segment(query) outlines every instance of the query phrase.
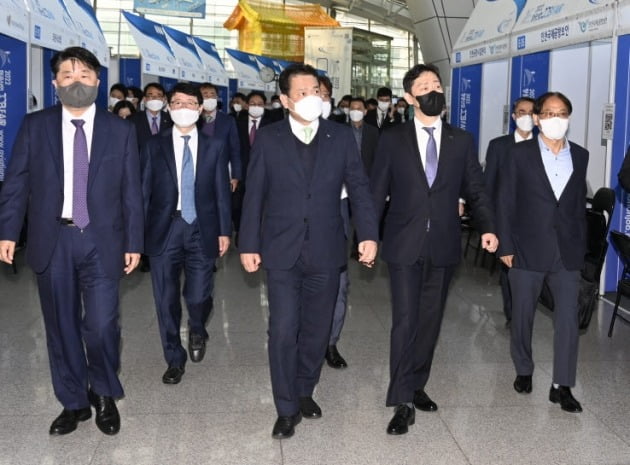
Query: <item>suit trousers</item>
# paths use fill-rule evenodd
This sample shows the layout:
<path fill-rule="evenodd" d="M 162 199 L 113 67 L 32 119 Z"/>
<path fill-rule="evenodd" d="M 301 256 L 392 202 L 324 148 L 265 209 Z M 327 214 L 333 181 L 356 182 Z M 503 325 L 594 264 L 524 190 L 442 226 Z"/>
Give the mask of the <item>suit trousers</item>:
<path fill-rule="evenodd" d="M 212 296 L 213 290 L 213 269 L 216 259 L 207 257 L 202 248 L 201 237 L 197 220 L 189 224 L 181 218 L 174 218 L 170 234 L 165 249 L 161 255 L 151 256 L 151 276 L 163 350 L 165 359 L 169 366 L 183 366 L 187 359 L 186 351 L 181 345 L 180 329 L 182 310 L 180 293 L 181 291 L 189 314 L 188 324 L 191 332 L 209 338 L 205 327 L 213 306 Z M 180 278 L 183 269 L 185 279 L 182 293 Z"/>
<path fill-rule="evenodd" d="M 499 280 L 502 294 L 503 308 L 504 314 L 507 321 L 511 321 L 512 315 L 512 299 L 511 292 L 508 275 L 509 269 L 506 265 L 501 262 L 499 265 Z"/>
<path fill-rule="evenodd" d="M 107 277 L 90 232 L 89 224 L 85 231 L 73 226 L 62 226 L 48 269 L 37 275 L 37 280 L 45 327 L 53 387 L 56 396 L 65 409 L 81 409 L 89 406 L 87 391 L 89 387 L 99 395 L 118 398 L 124 395 L 122 386 L 118 378 L 120 362 L 119 291 L 119 280 Z"/>
<path fill-rule="evenodd" d="M 439 334 L 449 285 L 454 271 L 454 266 L 441 267 L 433 266 L 429 258 L 422 258 L 412 265 L 388 263 L 392 304 L 392 326 L 390 340 L 390 381 L 386 402 L 386 406 L 393 406 L 412 401 L 416 390 L 424 389 L 429 377 L 435 348 Z"/>
<path fill-rule="evenodd" d="M 517 375 L 532 375 L 534 368 L 532 353 L 532 337 L 534 317 L 538 299 L 545 279 L 548 283 L 554 302 L 553 320 L 554 328 L 554 345 L 553 382 L 563 386 L 574 387 L 576 378 L 579 333 L 578 324 L 578 299 L 580 284 L 580 271 L 565 270 L 558 251 L 555 264 L 550 271 L 544 272 L 527 270 L 513 267 L 509 272 L 509 280 L 512 293 L 511 354 Z"/>
<path fill-rule="evenodd" d="M 312 268 L 305 243 L 298 261 L 292 268 L 286 270 L 266 269 L 269 307 L 268 349 L 272 389 L 278 416 L 288 416 L 296 414 L 299 409 L 299 398 L 311 396 L 319 378 L 328 343 L 334 306 L 339 284 L 339 268 L 320 269 Z"/>
<path fill-rule="evenodd" d="M 335 305 L 332 325 L 329 342 L 329 345 L 336 345 L 339 339 L 344 324 L 347 307 L 349 284 L 349 277 L 347 265 L 341 271 L 339 277 L 339 288 Z M 350 221 L 350 214 L 348 197 L 341 200 L 341 211 L 346 239 L 350 237 L 350 232 L 351 228 Z"/>

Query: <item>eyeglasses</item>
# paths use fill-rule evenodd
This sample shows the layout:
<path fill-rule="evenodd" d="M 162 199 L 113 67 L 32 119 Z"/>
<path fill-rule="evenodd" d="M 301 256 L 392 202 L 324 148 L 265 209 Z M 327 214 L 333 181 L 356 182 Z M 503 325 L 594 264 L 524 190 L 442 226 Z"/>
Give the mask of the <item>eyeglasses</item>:
<path fill-rule="evenodd" d="M 199 103 L 196 101 L 173 101 L 169 104 L 171 108 L 177 109 L 185 107 L 191 109 L 195 109 L 199 107 Z"/>
<path fill-rule="evenodd" d="M 541 111 L 538 118 L 547 119 L 554 117 L 557 117 L 563 119 L 568 119 L 570 114 L 566 111 L 555 112 L 549 111 Z"/>

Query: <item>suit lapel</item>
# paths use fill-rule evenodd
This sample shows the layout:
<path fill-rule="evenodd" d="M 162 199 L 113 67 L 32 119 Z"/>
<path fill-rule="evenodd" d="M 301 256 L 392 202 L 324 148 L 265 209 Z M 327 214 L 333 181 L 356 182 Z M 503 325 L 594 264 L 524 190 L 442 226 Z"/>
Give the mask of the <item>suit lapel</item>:
<path fill-rule="evenodd" d="M 452 127 L 444 122 L 442 125 L 442 130 L 438 160 L 438 166 L 435 180 L 434 181 L 434 185 L 441 180 L 441 173 L 449 171 L 443 167 L 449 163 L 449 154 L 453 153 L 454 149 L 454 137 Z"/>
<path fill-rule="evenodd" d="M 62 187 L 64 182 L 63 155 L 62 130 L 62 108 L 59 104 L 53 113 L 52 111 L 49 116 L 49 121 L 46 127 L 47 136 L 51 148 L 49 151 L 53 159 L 53 162 Z"/>
<path fill-rule="evenodd" d="M 413 120 L 403 124 L 405 124 L 405 142 L 407 145 L 407 150 L 401 151 L 408 154 L 410 164 L 415 167 L 421 182 L 428 190 L 429 188 L 425 171 L 421 160 L 416 131 L 415 124 Z"/>
<path fill-rule="evenodd" d="M 172 135 L 172 128 L 168 128 L 160 134 L 161 139 L 160 146 L 161 149 L 160 152 L 165 159 L 168 169 L 170 173 L 175 186 L 178 186 L 177 172 L 173 142 Z"/>
<path fill-rule="evenodd" d="M 107 118 L 107 114 L 97 108 L 95 115 L 93 127 L 92 141 L 90 155 L 90 159 L 88 175 L 88 184 L 87 188 L 89 192 L 99 169 L 110 139 L 112 136 Z"/>
<path fill-rule="evenodd" d="M 305 179 L 305 175 L 303 166 L 298 156 L 296 156 L 297 152 L 297 145 L 290 125 L 289 118 L 286 118 L 282 124 L 278 125 L 278 132 L 277 134 L 279 143 L 282 148 L 281 154 L 282 153 L 286 154 L 286 163 L 296 171 L 302 179 Z"/>
<path fill-rule="evenodd" d="M 318 179 L 318 173 L 324 161 L 322 160 L 330 153 L 334 153 L 333 141 L 334 137 L 331 135 L 331 131 L 329 130 L 329 126 L 325 120 L 320 119 L 318 131 L 318 149 L 313 170 L 313 179 Z"/>
<path fill-rule="evenodd" d="M 551 197 L 555 199 L 555 194 L 552 186 L 547 175 L 542 158 L 542 154 L 540 148 L 537 137 L 532 140 L 535 145 L 537 152 L 538 156 L 534 157 L 533 164 L 533 169 L 537 172 L 537 176 L 541 177 L 545 187 L 548 191 L 550 193 Z"/>

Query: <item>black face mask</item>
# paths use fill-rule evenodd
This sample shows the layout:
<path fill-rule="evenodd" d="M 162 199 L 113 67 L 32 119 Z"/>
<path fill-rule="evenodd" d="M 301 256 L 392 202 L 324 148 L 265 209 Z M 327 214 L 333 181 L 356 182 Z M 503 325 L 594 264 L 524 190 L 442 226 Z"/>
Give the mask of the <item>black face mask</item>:
<path fill-rule="evenodd" d="M 445 107 L 445 98 L 444 93 L 433 91 L 428 93 L 417 97 L 416 98 L 420 106 L 421 111 L 427 116 L 435 116 L 439 115 Z"/>

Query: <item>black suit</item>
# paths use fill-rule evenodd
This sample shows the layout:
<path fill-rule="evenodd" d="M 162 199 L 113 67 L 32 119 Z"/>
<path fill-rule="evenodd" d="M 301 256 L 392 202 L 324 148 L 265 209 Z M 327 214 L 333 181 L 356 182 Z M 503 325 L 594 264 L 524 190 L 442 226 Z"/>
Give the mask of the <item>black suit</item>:
<path fill-rule="evenodd" d="M 382 132 L 384 130 L 395 126 L 401 124 L 401 116 L 396 111 L 394 114 L 393 119 L 389 117 L 389 110 L 385 115 L 379 127 L 378 114 L 379 110 L 377 108 L 373 110 L 368 110 L 368 111 L 364 119 L 364 122 L 373 126 L 377 128 Z"/>
<path fill-rule="evenodd" d="M 139 150 L 142 151 L 142 150 L 146 143 L 153 135 L 149 121 L 147 116 L 148 110 L 138 112 L 130 116 L 129 119 L 135 126 Z M 171 128 L 173 124 L 168 113 L 164 111 L 160 112 L 159 132 L 167 128 Z"/>
<path fill-rule="evenodd" d="M 509 273 L 513 302 L 511 353 L 518 375 L 531 375 L 534 368 L 531 351 L 531 335 L 536 304 L 544 279 L 548 283 L 554 299 L 554 359 L 553 382 L 568 387 L 574 386 L 577 360 L 579 270 L 583 267 L 586 248 L 586 173 L 588 162 L 588 152 L 576 144 L 570 143 L 572 173 L 559 198 L 555 195 L 544 166 L 538 138 L 517 144 L 512 148 L 501 172 L 497 212 L 500 256 L 514 255 L 513 265 Z"/>
<path fill-rule="evenodd" d="M 379 138 L 379 130 L 370 125 L 364 123 L 361 126 L 362 131 L 361 138 L 361 157 L 367 174 L 370 175 L 374 161 L 375 153 Z"/>
<path fill-rule="evenodd" d="M 433 354 L 441 323 L 448 288 L 453 271 L 461 256 L 461 230 L 458 209 L 458 200 L 464 191 L 475 213 L 481 232 L 492 232 L 494 228 L 491 204 L 486 193 L 472 135 L 443 123 L 440 141 L 436 141 L 440 149 L 437 174 L 433 184 L 429 187 L 421 160 L 414 120 L 381 133 L 371 177 L 371 182 L 378 215 L 383 212 L 386 196 L 390 194 L 390 206 L 386 216 L 381 256 L 389 265 L 392 301 L 392 320 L 390 366 L 390 384 L 387 397 L 387 405 L 391 406 L 412 401 L 415 391 L 423 389 L 429 377 Z"/>

